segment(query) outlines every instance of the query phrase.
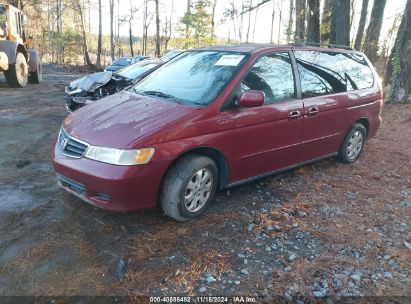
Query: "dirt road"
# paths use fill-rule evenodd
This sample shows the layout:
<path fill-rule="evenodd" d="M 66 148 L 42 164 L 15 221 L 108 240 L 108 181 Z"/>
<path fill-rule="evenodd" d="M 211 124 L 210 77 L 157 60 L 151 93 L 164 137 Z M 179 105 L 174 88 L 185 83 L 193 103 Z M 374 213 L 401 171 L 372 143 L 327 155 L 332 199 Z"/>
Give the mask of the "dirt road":
<path fill-rule="evenodd" d="M 378 137 L 369 141 L 364 154 L 357 163 L 350 165 L 340 164 L 331 159 L 219 193 L 216 201 L 200 219 L 183 224 L 174 222 L 156 210 L 127 214 L 112 213 L 97 209 L 58 189 L 50 160 L 50 148 L 65 115 L 63 95 L 64 84 L 79 75 L 67 69 L 45 66 L 45 82 L 18 90 L 9 88 L 0 77 L 0 295 L 186 295 L 256 295 L 265 300 L 277 295 L 289 297 L 394 296 L 411 296 L 411 105 L 385 107 L 383 114 L 384 121 Z M 125 268 L 118 266 L 124 260 Z"/>

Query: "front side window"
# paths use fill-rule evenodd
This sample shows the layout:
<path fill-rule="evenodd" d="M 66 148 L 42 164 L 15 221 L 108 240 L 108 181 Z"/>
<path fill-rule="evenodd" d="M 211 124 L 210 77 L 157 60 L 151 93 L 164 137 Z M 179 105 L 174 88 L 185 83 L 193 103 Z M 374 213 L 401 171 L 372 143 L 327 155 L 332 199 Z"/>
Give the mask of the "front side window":
<path fill-rule="evenodd" d="M 210 104 L 229 83 L 247 59 L 247 55 L 243 53 L 216 51 L 190 51 L 182 54 L 167 63 L 132 88 L 135 93 L 143 95 L 155 96 L 175 101 L 175 102 L 190 105 L 197 105 L 204 106 Z"/>
<path fill-rule="evenodd" d="M 259 58 L 242 82 L 241 87 L 242 92 L 249 90 L 257 90 L 265 92 L 265 104 L 268 104 L 293 99 L 295 98 L 295 84 L 293 70 L 291 60 L 288 52 L 283 52 L 263 56 Z"/>

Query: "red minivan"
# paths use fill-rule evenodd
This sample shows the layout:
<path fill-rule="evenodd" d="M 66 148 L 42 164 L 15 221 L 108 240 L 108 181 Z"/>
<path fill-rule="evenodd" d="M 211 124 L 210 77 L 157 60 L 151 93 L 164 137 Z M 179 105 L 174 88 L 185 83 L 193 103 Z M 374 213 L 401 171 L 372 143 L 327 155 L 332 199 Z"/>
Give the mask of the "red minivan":
<path fill-rule="evenodd" d="M 96 206 L 117 211 L 127 211 L 160 206 L 167 215 L 179 221 L 183 221 L 199 216 L 213 199 L 216 190 L 236 186 L 281 171 L 333 156 L 346 163 L 354 162 L 362 153 L 366 139 L 375 136 L 380 125 L 383 94 L 376 72 L 364 54 L 356 51 L 333 47 L 285 46 L 242 44 L 226 46 L 216 46 L 192 50 L 168 62 L 141 82 L 129 89 L 78 110 L 65 118 L 53 150 L 54 168 L 58 175 L 59 184 L 67 191 Z"/>

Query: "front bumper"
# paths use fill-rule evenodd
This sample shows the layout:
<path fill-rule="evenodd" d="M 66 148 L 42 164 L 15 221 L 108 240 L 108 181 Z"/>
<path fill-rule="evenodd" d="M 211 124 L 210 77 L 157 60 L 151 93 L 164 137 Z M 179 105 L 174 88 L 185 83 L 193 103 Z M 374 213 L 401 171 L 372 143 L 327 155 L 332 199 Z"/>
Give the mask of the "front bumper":
<path fill-rule="evenodd" d="M 119 166 L 107 164 L 84 158 L 76 159 L 60 155 L 58 146 L 54 144 L 53 154 L 52 152 L 54 170 L 58 173 L 58 183 L 63 189 L 89 203 L 98 207 L 114 211 L 132 211 L 156 207 L 157 203 L 157 198 L 162 178 L 168 166 L 167 162 L 150 162 L 149 164 L 137 166 Z"/>

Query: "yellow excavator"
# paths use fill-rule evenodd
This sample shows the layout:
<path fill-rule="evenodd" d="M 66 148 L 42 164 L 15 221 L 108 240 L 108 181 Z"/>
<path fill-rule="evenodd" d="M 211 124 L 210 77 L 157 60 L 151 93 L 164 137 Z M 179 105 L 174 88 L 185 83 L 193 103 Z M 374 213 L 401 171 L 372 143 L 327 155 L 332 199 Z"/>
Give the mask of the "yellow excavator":
<path fill-rule="evenodd" d="M 38 52 L 31 48 L 32 38 L 24 39 L 24 27 L 26 19 L 22 12 L 18 9 L 9 4 L 1 4 L 0 0 L 0 74 L 4 74 L 8 84 L 13 87 L 25 87 L 29 81 L 29 83 L 40 83 L 42 78 L 42 70 L 40 57 Z"/>

